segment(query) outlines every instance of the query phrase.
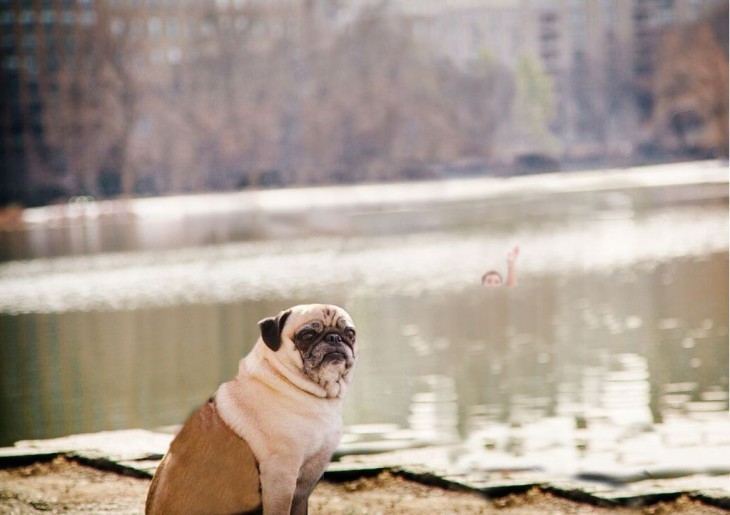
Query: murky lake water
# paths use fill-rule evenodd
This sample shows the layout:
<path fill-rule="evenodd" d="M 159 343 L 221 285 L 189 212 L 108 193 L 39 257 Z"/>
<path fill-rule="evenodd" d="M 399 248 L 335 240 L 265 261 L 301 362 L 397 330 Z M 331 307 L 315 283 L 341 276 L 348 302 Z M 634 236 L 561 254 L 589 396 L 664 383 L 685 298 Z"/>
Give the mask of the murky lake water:
<path fill-rule="evenodd" d="M 352 430 L 435 442 L 465 437 L 495 422 L 524 423 L 554 416 L 608 419 L 620 424 L 657 422 L 668 417 L 706 417 L 728 411 L 728 217 L 726 204 L 704 207 L 683 207 L 569 221 L 514 221 L 509 224 L 410 235 L 233 243 L 193 249 L 105 254 L 0 263 L 0 446 L 22 439 L 131 427 L 153 428 L 179 423 L 237 370 L 237 363 L 257 339 L 257 321 L 295 303 L 315 301 L 340 304 L 349 310 L 357 324 L 362 352 L 353 387 L 345 403 L 345 422 Z M 504 255 L 513 244 L 521 245 L 518 288 L 486 289 L 478 285 L 485 268 L 504 269 Z"/>

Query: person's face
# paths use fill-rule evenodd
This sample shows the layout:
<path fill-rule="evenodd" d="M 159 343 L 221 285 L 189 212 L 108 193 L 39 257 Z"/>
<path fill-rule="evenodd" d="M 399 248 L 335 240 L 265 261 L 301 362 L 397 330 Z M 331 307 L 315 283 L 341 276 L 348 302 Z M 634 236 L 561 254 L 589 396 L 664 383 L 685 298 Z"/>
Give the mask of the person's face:
<path fill-rule="evenodd" d="M 501 286 L 502 282 L 501 277 L 497 274 L 491 273 L 486 275 L 483 281 L 483 285 L 488 287 Z"/>

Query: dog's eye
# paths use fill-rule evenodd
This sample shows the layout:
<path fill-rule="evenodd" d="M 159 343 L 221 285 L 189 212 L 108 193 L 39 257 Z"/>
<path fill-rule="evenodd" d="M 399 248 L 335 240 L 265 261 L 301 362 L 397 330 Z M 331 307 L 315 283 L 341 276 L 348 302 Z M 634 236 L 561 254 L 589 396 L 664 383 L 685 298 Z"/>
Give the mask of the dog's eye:
<path fill-rule="evenodd" d="M 356 336 L 356 333 L 354 329 L 349 328 L 344 331 L 344 333 L 345 337 L 350 340 L 354 340 Z"/>
<path fill-rule="evenodd" d="M 314 339 L 316 335 L 316 332 L 308 329 L 309 330 L 304 330 L 298 333 L 297 338 L 302 341 L 304 342 L 308 342 Z"/>

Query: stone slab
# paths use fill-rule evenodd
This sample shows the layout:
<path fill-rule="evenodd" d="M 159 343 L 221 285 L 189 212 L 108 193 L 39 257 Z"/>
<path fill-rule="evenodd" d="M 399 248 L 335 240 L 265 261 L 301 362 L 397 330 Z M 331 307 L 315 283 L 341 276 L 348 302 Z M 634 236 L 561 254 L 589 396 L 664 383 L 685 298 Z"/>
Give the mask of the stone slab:
<path fill-rule="evenodd" d="M 379 455 L 344 456 L 342 460 L 331 463 L 325 474 L 326 480 L 345 481 L 377 475 L 385 471 L 424 484 L 443 488 L 478 491 L 488 497 L 499 497 L 511 494 L 519 494 L 535 488 L 578 502 L 601 506 L 618 506 L 641 507 L 665 500 L 672 500 L 685 495 L 707 504 L 730 510 L 730 471 L 726 470 L 704 473 L 688 468 L 667 471 L 659 477 L 633 476 L 631 471 L 625 471 L 619 478 L 614 470 L 594 474 L 592 482 L 577 474 L 566 476 L 552 473 L 538 466 L 530 466 L 527 460 L 497 463 L 488 469 L 458 470 L 449 464 L 458 453 L 460 448 L 456 444 L 383 453 Z M 19 466 L 38 461 L 46 461 L 61 455 L 99 469 L 145 478 L 151 477 L 168 447 L 173 435 L 136 429 L 76 435 L 46 440 L 30 440 L 18 442 L 14 447 L 0 448 L 0 467 Z"/>

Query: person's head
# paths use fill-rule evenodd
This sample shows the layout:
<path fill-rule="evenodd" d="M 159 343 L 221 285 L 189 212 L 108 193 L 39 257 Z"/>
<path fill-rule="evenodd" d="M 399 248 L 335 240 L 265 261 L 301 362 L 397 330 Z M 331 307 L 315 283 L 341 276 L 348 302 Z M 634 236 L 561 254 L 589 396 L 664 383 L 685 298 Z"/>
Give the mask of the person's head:
<path fill-rule="evenodd" d="M 490 270 L 485 273 L 482 277 L 482 285 L 489 287 L 498 286 L 502 286 L 503 282 L 502 277 L 500 273 L 494 270 Z"/>

